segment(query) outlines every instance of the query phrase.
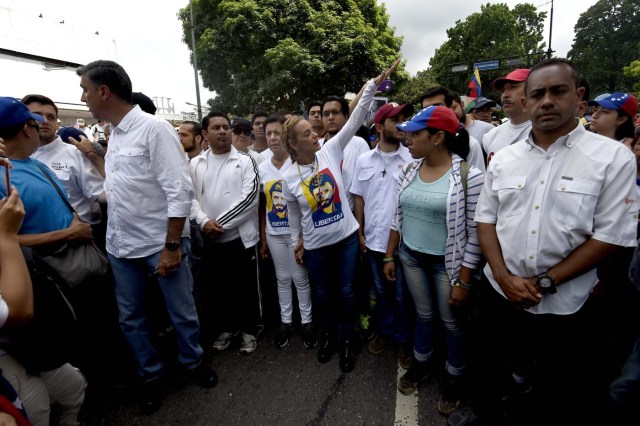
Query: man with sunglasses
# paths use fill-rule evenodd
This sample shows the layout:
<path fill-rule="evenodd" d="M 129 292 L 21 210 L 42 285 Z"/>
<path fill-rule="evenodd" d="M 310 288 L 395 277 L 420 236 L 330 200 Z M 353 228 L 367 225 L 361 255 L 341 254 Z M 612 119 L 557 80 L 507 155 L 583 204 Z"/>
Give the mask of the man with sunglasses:
<path fill-rule="evenodd" d="M 265 159 L 260 156 L 258 152 L 249 148 L 253 141 L 251 139 L 253 132 L 253 128 L 250 121 L 241 117 L 235 117 L 231 123 L 232 145 L 240 152 L 250 156 L 256 163 L 258 165 Z"/>

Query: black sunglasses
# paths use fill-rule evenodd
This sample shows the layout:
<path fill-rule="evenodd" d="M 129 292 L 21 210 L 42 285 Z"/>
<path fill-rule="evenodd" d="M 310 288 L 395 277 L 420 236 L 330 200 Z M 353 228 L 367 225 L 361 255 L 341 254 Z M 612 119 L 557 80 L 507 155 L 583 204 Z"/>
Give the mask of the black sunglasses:
<path fill-rule="evenodd" d="M 243 128 L 239 128 L 237 127 L 232 130 L 234 134 L 239 135 L 244 134 L 245 136 L 249 136 L 252 134 L 252 130 L 251 129 Z"/>
<path fill-rule="evenodd" d="M 27 126 L 30 127 L 35 128 L 38 133 L 40 129 L 40 126 L 36 123 L 28 123 Z"/>

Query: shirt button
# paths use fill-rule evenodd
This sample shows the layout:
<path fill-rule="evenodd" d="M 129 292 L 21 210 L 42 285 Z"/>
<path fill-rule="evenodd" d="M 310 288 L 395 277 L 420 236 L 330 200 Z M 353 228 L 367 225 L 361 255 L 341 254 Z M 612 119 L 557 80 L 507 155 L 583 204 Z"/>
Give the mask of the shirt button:
<path fill-rule="evenodd" d="M 517 188 L 521 189 L 519 188 L 522 188 L 522 186 L 523 185 L 519 184 L 518 183 Z"/>
<path fill-rule="evenodd" d="M 549 160 L 552 158 L 550 156 L 546 156 L 546 159 Z"/>
<path fill-rule="evenodd" d="M 566 186 L 565 188 L 564 186 L 560 188 L 561 191 L 565 191 L 566 190 Z"/>
<path fill-rule="evenodd" d="M 534 258 L 533 254 L 532 256 L 531 254 L 529 257 L 530 260 L 533 260 Z"/>
<path fill-rule="evenodd" d="M 536 230 L 532 230 L 531 232 L 534 236 L 536 234 Z"/>
<path fill-rule="evenodd" d="M 534 208 L 536 209 L 534 210 L 537 210 L 541 207 L 538 205 L 537 204 Z"/>
<path fill-rule="evenodd" d="M 541 184 L 543 185 L 545 182 L 544 180 L 541 180 L 540 183 Z"/>

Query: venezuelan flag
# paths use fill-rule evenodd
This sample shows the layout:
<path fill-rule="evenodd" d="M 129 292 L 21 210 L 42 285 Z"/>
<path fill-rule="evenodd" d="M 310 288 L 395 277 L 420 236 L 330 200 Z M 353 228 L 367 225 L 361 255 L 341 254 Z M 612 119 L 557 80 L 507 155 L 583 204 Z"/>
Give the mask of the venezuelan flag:
<path fill-rule="evenodd" d="M 468 85 L 467 92 L 469 97 L 478 97 L 482 96 L 482 92 L 481 83 L 479 72 L 477 67 L 474 67 L 474 72 Z"/>

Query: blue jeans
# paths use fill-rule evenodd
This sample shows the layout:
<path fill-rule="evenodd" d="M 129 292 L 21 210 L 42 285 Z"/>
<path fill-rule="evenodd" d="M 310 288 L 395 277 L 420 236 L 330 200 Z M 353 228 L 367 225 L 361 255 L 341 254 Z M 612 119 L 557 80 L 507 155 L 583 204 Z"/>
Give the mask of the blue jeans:
<path fill-rule="evenodd" d="M 367 250 L 367 257 L 376 294 L 376 318 L 379 332 L 384 336 L 392 339 L 395 343 L 404 344 L 411 340 L 410 331 L 410 314 L 412 307 L 401 262 L 400 262 L 396 255 L 396 282 L 391 282 L 386 279 L 383 272 L 385 253 Z"/>
<path fill-rule="evenodd" d="M 460 375 L 464 366 L 463 355 L 463 331 L 460 323 L 448 302 L 450 297 L 451 289 L 450 281 L 444 265 L 444 256 L 435 256 L 414 251 L 402 244 L 400 248 L 399 256 L 403 266 L 408 287 L 414 301 L 416 311 L 415 344 L 414 354 L 418 361 L 425 361 L 431 357 L 433 349 L 434 335 L 434 316 L 438 313 L 443 324 L 446 338 L 447 360 L 447 369 L 451 374 Z"/>
<path fill-rule="evenodd" d="M 352 338 L 354 333 L 355 321 L 357 314 L 355 306 L 354 284 L 356 263 L 358 259 L 359 243 L 357 232 L 338 242 L 319 249 L 305 250 L 304 259 L 307 266 L 313 295 L 313 309 L 314 321 L 317 325 L 319 332 L 335 335 L 337 331 L 340 342 Z"/>
<path fill-rule="evenodd" d="M 149 328 L 145 313 L 145 280 L 156 268 L 161 252 L 146 257 L 131 259 L 117 257 L 108 254 L 115 280 L 115 293 L 119 311 L 119 320 L 121 328 L 138 364 L 138 375 L 144 380 L 152 380 L 161 376 L 163 367 L 156 350 L 151 343 Z M 169 316 L 175 328 L 178 342 L 179 363 L 187 369 L 193 368 L 201 362 L 203 351 L 198 342 L 199 336 L 199 324 L 192 294 L 193 288 L 193 280 L 188 265 L 188 260 L 185 255 L 178 270 L 165 277 L 157 276 L 157 282 L 164 296 Z M 189 238 L 181 238 L 182 253 L 188 252 Z"/>

